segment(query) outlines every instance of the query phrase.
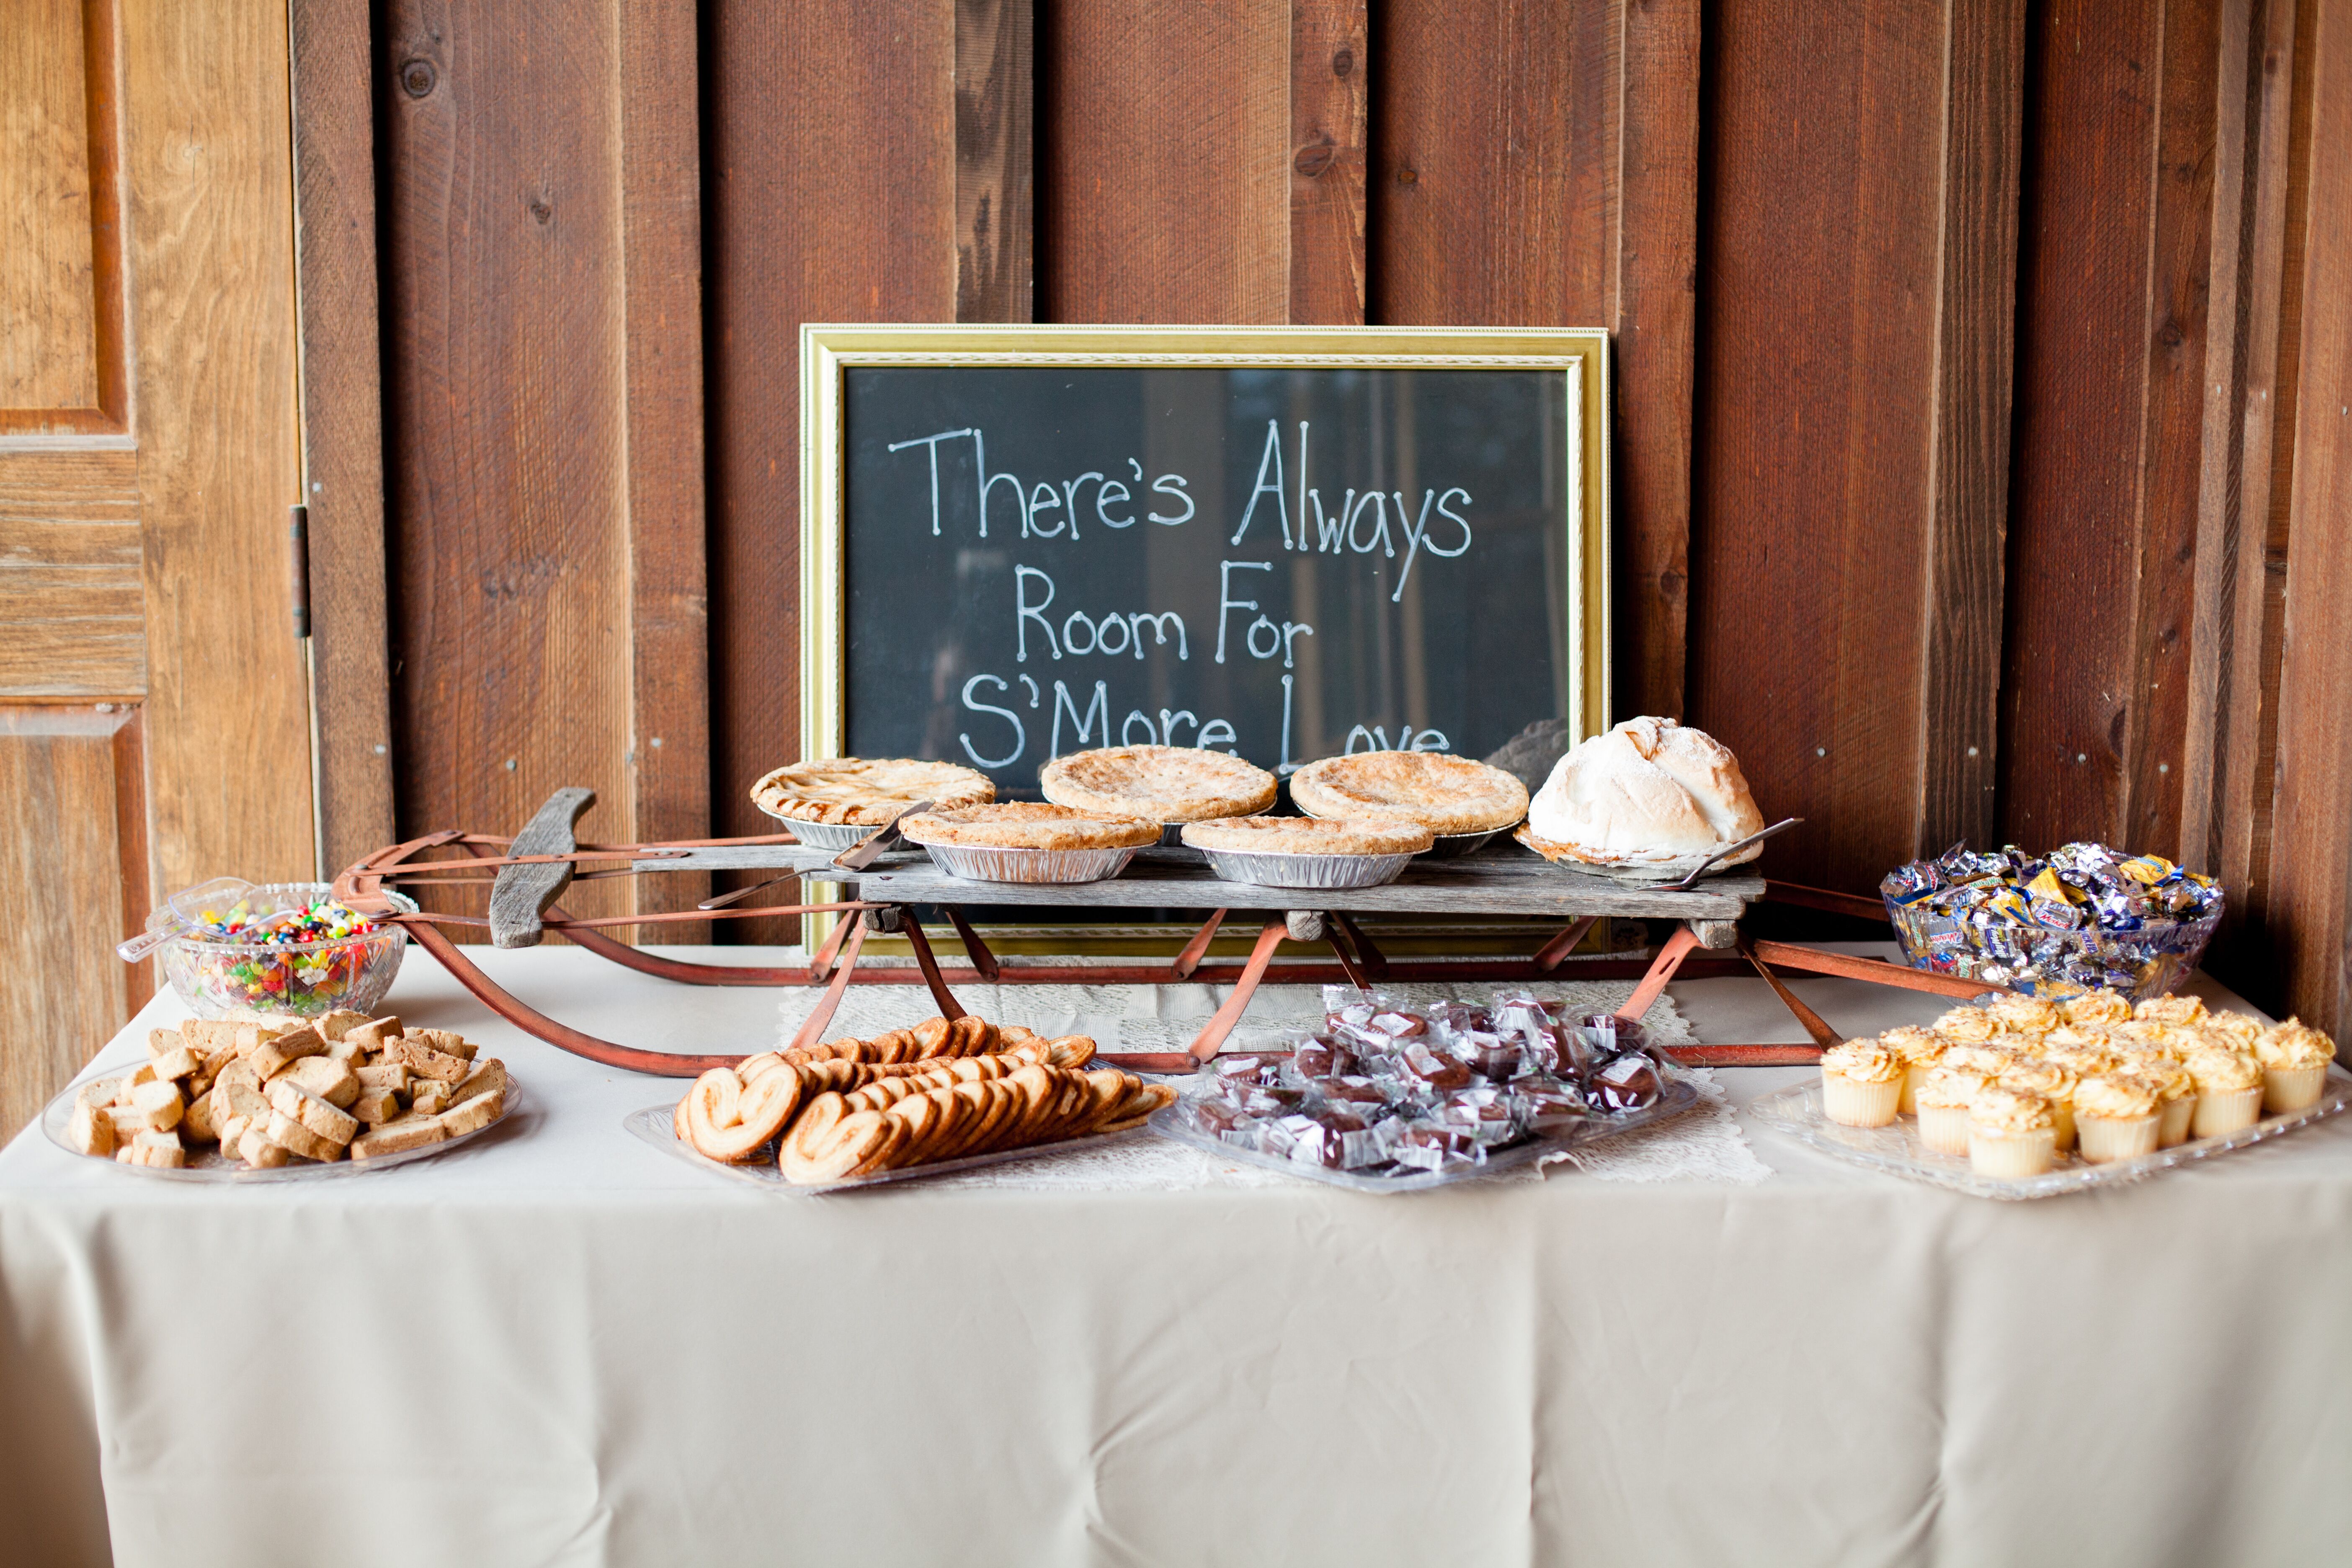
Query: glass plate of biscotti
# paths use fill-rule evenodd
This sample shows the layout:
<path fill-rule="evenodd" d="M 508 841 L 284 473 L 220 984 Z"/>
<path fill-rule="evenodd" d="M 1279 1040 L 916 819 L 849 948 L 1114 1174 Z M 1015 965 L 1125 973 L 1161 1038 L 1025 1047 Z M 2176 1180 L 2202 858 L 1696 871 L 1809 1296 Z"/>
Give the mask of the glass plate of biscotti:
<path fill-rule="evenodd" d="M 1885 1126 L 1864 1128 L 1832 1122 L 1824 1112 L 1822 1083 L 1817 1079 L 1758 1097 L 1747 1109 L 1761 1124 L 1776 1133 L 1846 1162 L 1978 1196 L 2003 1200 L 2032 1200 L 2136 1181 L 2276 1137 L 2352 1109 L 2352 1074 L 2331 1066 L 2319 1099 L 2308 1107 L 2273 1114 L 2231 1132 L 2164 1147 L 2152 1153 L 2088 1164 L 2077 1155 L 2063 1156 L 2047 1171 L 2034 1176 L 2006 1178 L 1977 1174 L 1967 1153 L 1941 1153 L 1927 1146 L 1916 1119 L 1906 1116 Z"/>
<path fill-rule="evenodd" d="M 135 1164 L 108 1158 L 104 1163 L 141 1174 L 184 1182 L 236 1184 L 319 1180 L 360 1175 L 437 1156 L 474 1143 L 514 1117 L 523 1100 L 520 1085 L 509 1072 L 495 1110 L 480 1124 L 404 1147 L 404 1138 L 385 1141 L 394 1146 L 354 1159 L 342 1150 L 334 1160 L 289 1159 L 285 1164 L 257 1168 L 233 1155 L 225 1156 L 215 1144 L 186 1149 L 180 1165 Z M 45 1135 L 59 1148 L 89 1163 L 99 1163 L 100 1156 L 87 1155 L 73 1142 L 70 1130 L 82 1084 L 63 1091 L 44 1109 L 41 1124 Z"/>
<path fill-rule="evenodd" d="M 709 1158 L 679 1140 L 675 1130 L 675 1104 L 647 1107 L 624 1118 L 625 1130 L 663 1152 L 708 1172 L 766 1191 L 800 1195 L 816 1195 L 940 1176 L 1029 1159 L 1087 1150 L 1148 1136 L 1141 1125 L 1112 1132 L 997 1150 L 950 1160 L 880 1171 L 871 1174 L 818 1184 L 798 1184 L 784 1179 L 772 1143 L 762 1148 L 754 1158 L 732 1163 Z"/>

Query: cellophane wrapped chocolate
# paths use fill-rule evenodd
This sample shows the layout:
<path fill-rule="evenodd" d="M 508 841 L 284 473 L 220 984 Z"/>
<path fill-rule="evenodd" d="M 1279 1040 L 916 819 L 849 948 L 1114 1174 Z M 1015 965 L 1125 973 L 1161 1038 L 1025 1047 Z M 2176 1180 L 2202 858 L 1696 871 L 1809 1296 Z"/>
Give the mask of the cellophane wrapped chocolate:
<path fill-rule="evenodd" d="M 2130 856 L 2106 846 L 2084 840 L 2035 858 L 2012 845 L 1995 851 L 1973 851 L 1958 845 L 1934 859 L 1910 862 L 1882 880 L 1882 895 L 1907 960 L 1915 967 L 2000 984 L 2029 994 L 2066 994 L 2104 986 L 2139 999 L 2168 992 L 2190 973 L 2221 919 L 2225 896 L 2218 882 L 2156 856 Z"/>
<path fill-rule="evenodd" d="M 1335 1170 L 1405 1174 L 1475 1167 L 1493 1151 L 1565 1131 L 1577 1121 L 1639 1110 L 1657 1102 L 1668 1070 L 1638 1023 L 1604 1014 L 1578 1014 L 1565 1005 L 1519 990 L 1482 1001 L 1451 1000 L 1418 1008 L 1383 993 L 1329 986 L 1323 1027 L 1294 1038 L 1287 1052 L 1220 1058 L 1201 1071 L 1182 1102 L 1195 1127 L 1235 1146 Z"/>

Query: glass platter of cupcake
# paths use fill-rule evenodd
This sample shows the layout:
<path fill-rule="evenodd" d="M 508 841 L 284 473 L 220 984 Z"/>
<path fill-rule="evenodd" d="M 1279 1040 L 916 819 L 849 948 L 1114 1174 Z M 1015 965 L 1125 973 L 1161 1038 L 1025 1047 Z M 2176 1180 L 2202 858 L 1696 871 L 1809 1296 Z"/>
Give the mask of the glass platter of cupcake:
<path fill-rule="evenodd" d="M 1819 1079 L 1759 1097 L 1749 1110 L 1767 1128 L 1842 1158 L 1982 1196 L 2039 1198 L 2141 1177 L 2290 1131 L 2352 1106 L 2352 1075 L 2334 1065 L 2334 1041 L 2294 1019 L 2273 1025 L 2247 1013 L 2210 1013 L 2199 997 L 2169 994 L 2134 1003 L 2117 991 L 2097 990 L 2059 999 L 2006 995 L 1954 1009 L 1934 1022 L 1846 1041 L 1822 1054 Z"/>

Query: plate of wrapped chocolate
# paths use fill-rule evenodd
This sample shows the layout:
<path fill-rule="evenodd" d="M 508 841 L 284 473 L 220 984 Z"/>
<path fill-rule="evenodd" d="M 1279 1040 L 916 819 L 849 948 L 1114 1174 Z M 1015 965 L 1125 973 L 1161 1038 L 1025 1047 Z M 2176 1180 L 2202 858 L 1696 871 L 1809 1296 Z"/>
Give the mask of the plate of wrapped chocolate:
<path fill-rule="evenodd" d="M 438 1154 L 501 1123 L 520 1105 L 520 1089 L 497 1058 L 480 1058 L 475 1045 L 452 1031 L 404 1027 L 400 1020 L 344 1010 L 315 1019 L 189 1020 L 175 1027 L 150 1030 L 148 1060 L 129 1073 L 101 1078 L 66 1090 L 43 1111 L 43 1131 L 60 1147 L 165 1178 L 203 1182 L 302 1180 L 373 1171 Z"/>
<path fill-rule="evenodd" d="M 2273 1025 L 2247 1013 L 2213 1014 L 2194 995 L 2162 995 L 2134 1002 L 2120 990 L 2096 989 L 2056 998 L 2006 994 L 1949 1011 L 1934 1023 L 1846 1041 L 1822 1054 L 1821 1079 L 1759 1097 L 1748 1109 L 1767 1128 L 1843 1160 L 1985 1197 L 2030 1200 L 2138 1179 L 2277 1136 L 2352 1107 L 2352 1076 L 2333 1064 L 2334 1042 L 2294 1019 Z"/>
<path fill-rule="evenodd" d="M 1324 1026 L 1282 1052 L 1218 1058 L 1184 1087 L 1177 1102 L 1152 1114 L 1153 1131 L 1229 1160 L 1360 1191 L 1391 1193 L 1422 1191 L 1511 1169 L 1579 1145 L 1671 1119 L 1697 1104 L 1697 1092 L 1645 1041 L 1639 1023 L 1605 1015 L 1572 1015 L 1560 1004 L 1515 991 L 1485 1003 L 1452 1001 L 1416 1010 L 1378 994 L 1328 986 Z"/>
<path fill-rule="evenodd" d="M 775 1191 L 808 1194 L 841 1191 L 936 1175 L 1101 1142 L 1139 1131 L 1151 1112 L 1174 1100 L 1174 1090 L 1116 1069 L 1091 1068 L 1096 1042 L 1080 1035 L 1047 1040 L 1019 1026 L 998 1026 L 968 1015 L 952 1021 L 940 1017 L 877 1037 L 758 1055 L 702 1075 L 677 1104 L 650 1107 L 625 1118 L 625 1129 L 659 1150 L 711 1172 Z"/>

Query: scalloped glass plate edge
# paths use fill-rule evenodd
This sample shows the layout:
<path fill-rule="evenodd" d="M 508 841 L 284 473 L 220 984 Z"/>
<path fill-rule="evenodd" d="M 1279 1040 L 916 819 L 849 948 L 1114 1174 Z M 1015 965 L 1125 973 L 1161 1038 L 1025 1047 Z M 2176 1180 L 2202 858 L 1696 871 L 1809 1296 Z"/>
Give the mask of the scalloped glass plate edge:
<path fill-rule="evenodd" d="M 42 1131 L 54 1145 L 78 1161 L 103 1163 L 138 1176 L 198 1184 L 239 1184 L 342 1178 L 362 1175 L 432 1158 L 468 1145 L 505 1123 L 520 1109 L 524 1099 L 520 1082 L 509 1072 L 504 1107 L 499 1116 L 483 1127 L 456 1138 L 414 1149 L 357 1161 L 347 1158 L 326 1164 L 310 1161 L 269 1169 L 255 1169 L 208 1152 L 198 1157 L 215 1163 L 174 1168 L 129 1165 L 118 1161 L 83 1154 L 67 1142 L 66 1133 L 79 1084 L 68 1088 L 45 1107 L 41 1119 Z"/>
<path fill-rule="evenodd" d="M 2276 1137 L 2352 1109 L 2352 1073 L 2332 1065 L 2321 1099 L 2310 1108 L 2270 1116 L 2238 1132 L 2188 1142 L 2145 1156 L 2094 1166 L 2073 1160 L 2037 1177 L 2003 1179 L 1976 1175 L 1964 1156 L 1942 1155 L 1927 1150 L 1918 1138 L 1916 1119 L 1905 1118 L 1886 1128 L 1855 1129 L 1831 1122 L 1822 1113 L 1819 1081 L 1809 1081 L 1759 1095 L 1747 1105 L 1748 1113 L 1769 1131 L 1846 1163 L 1972 1195 L 2004 1201 L 2029 1201 L 2136 1182 Z"/>
<path fill-rule="evenodd" d="M 680 1142 L 672 1130 L 676 1103 L 644 1108 L 623 1118 L 623 1129 L 664 1153 L 698 1169 L 765 1192 L 813 1197 L 946 1175 L 1046 1155 L 1092 1148 L 1140 1136 L 1145 1129 L 1136 1126 L 1116 1132 L 994 1152 L 820 1184 L 794 1184 L 785 1181 L 773 1158 L 765 1157 L 739 1164 L 714 1161 Z"/>
<path fill-rule="evenodd" d="M 1562 1155 L 1580 1148 L 1675 1119 L 1698 1107 L 1701 1098 L 1696 1087 L 1686 1080 L 1675 1080 L 1661 1103 L 1646 1110 L 1580 1123 L 1569 1132 L 1516 1144 L 1492 1154 L 1481 1164 L 1402 1175 L 1371 1175 L 1307 1164 L 1226 1143 L 1182 1122 L 1183 1100 L 1152 1113 L 1145 1124 L 1154 1134 L 1232 1162 L 1310 1182 L 1382 1195 L 1423 1192 L 1507 1173 L 1549 1155 Z"/>

